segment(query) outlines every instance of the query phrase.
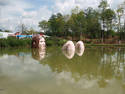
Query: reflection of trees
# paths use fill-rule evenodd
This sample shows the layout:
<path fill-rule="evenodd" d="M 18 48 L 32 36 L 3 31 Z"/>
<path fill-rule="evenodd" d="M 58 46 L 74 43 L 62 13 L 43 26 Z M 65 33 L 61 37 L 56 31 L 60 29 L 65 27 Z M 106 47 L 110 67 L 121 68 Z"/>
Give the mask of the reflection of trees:
<path fill-rule="evenodd" d="M 125 49 L 121 48 L 102 48 L 101 54 L 102 52 L 102 57 L 99 69 L 99 74 L 103 75 L 101 76 L 103 77 L 99 80 L 103 80 L 102 79 L 106 82 L 107 79 L 112 79 L 114 77 L 118 79 L 120 79 L 125 80 L 125 76 L 123 76 L 125 71 L 125 67 L 124 69 L 125 65 L 125 61 L 124 63 L 125 56 L 125 52 L 124 54 Z"/>
<path fill-rule="evenodd" d="M 125 72 L 124 67 L 125 67 L 124 62 L 125 57 L 123 56 L 125 56 L 124 51 L 124 49 L 120 48 L 115 49 L 111 50 L 113 49 L 109 50 L 111 49 L 103 49 L 105 50 L 103 55 L 102 58 L 102 63 L 100 65 L 104 66 L 102 67 L 106 66 L 110 66 L 109 69 L 110 67 L 110 71 L 108 72 L 112 72 L 112 75 L 116 76 L 114 77 L 122 78 L 119 76 L 123 76 L 121 75 L 123 72 L 124 70 Z M 112 53 L 114 54 L 111 54 Z"/>
<path fill-rule="evenodd" d="M 78 80 L 78 76 L 77 78 L 76 75 L 77 73 L 80 77 L 84 75 L 85 73 L 88 77 L 88 79 L 91 79 L 91 77 L 97 76 L 97 68 L 98 70 L 97 66 L 98 68 L 97 64 L 98 65 L 101 58 L 98 54 L 99 54 L 99 51 L 94 52 L 96 51 L 92 49 L 88 49 L 84 52 L 86 53 L 81 57 L 77 56 L 78 55 L 74 56 L 75 57 L 71 60 L 68 60 L 63 54 L 59 54 L 61 53 L 61 49 L 60 51 L 55 51 L 51 52 L 52 56 L 48 57 L 46 62 L 40 62 L 43 64 L 47 64 L 51 67 L 52 71 L 59 73 L 63 71 L 71 72 L 73 77 L 77 80 Z"/>
<path fill-rule="evenodd" d="M 100 61 L 99 60 L 98 57 L 96 58 L 91 56 L 94 56 L 90 53 L 93 53 L 94 55 L 94 51 L 89 52 L 81 57 L 76 56 L 71 60 L 69 60 L 66 58 L 65 57 L 63 54 L 59 54 L 61 53 L 61 49 L 60 52 L 56 51 L 54 51 L 50 54 L 52 54 L 52 56 L 47 58 L 47 62 L 44 62 L 44 63 L 49 65 L 53 71 L 57 72 L 68 71 L 66 72 L 78 73 L 82 76 L 83 74 L 87 72 L 87 73 L 89 72 L 91 73 L 94 68 L 94 70 L 98 69 L 93 66 L 96 66 L 96 62 Z M 93 62 L 92 64 L 91 59 L 88 59 L 90 58 L 86 56 L 90 56 L 93 58 Z M 97 53 L 95 54 L 97 55 Z M 87 58 L 84 58 L 85 57 Z"/>
<path fill-rule="evenodd" d="M 100 87 L 106 87 L 108 84 L 109 83 L 108 80 L 113 80 L 111 79 L 115 78 L 121 81 L 122 81 L 123 87 L 124 89 L 125 87 L 125 49 L 121 48 L 86 48 L 85 52 L 84 52 L 83 56 L 80 57 L 76 55 L 70 60 L 65 57 L 62 53 L 61 48 L 57 48 L 51 47 L 52 48 L 47 48 L 46 53 L 46 58 L 43 59 L 45 60 L 41 60 L 40 63 L 44 65 L 48 65 L 51 69 L 54 72 L 58 74 L 63 73 L 61 72 L 66 72 L 70 73 L 73 79 L 77 82 L 84 78 L 85 76 L 86 81 L 90 82 L 88 81 L 95 79 L 96 79 L 99 86 Z M 2 50 L 0 54 L 2 55 L 5 54 L 11 55 L 15 55 L 19 57 L 22 57 L 22 54 L 18 54 L 21 52 L 25 53 L 23 54 L 25 55 L 30 52 L 31 49 L 24 49 L 22 50 Z M 40 51 L 36 50 L 34 54 L 34 51 L 32 51 L 32 57 L 38 60 L 40 60 Z"/>
<path fill-rule="evenodd" d="M 115 78 L 119 77 L 119 79 L 125 79 L 123 76 L 125 69 L 124 61 L 125 57 L 124 49 L 120 48 L 114 49 L 116 48 L 87 48 L 85 51 L 84 55 L 82 57 L 78 57 L 76 54 L 72 60 L 68 60 L 62 53 L 60 49 L 60 52 L 59 49 L 55 51 L 56 50 L 47 53 L 51 53 L 51 56 L 46 58 L 46 61 L 40 63 L 44 64 L 48 64 L 53 72 L 60 73 L 64 71 L 69 72 L 71 72 L 72 76 L 76 81 L 80 80 L 80 78 L 84 75 L 86 76 L 88 80 L 97 79 L 98 79 L 98 83 L 100 87 L 104 87 L 108 84 L 107 80 L 109 80 L 113 78 L 114 76 Z"/>

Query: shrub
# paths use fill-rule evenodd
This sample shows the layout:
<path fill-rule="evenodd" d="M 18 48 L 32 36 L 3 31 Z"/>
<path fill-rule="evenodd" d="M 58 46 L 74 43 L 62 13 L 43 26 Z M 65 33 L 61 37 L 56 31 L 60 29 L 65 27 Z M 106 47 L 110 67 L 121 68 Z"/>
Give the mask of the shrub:
<path fill-rule="evenodd" d="M 31 47 L 31 45 L 32 39 L 28 39 L 26 38 L 22 39 L 18 39 L 14 37 L 9 37 L 6 39 L 0 39 L 0 48 L 13 47 Z M 67 40 L 54 37 L 52 37 L 44 39 L 46 40 L 46 45 L 49 46 L 54 46 L 54 45 L 58 46 L 62 46 Z"/>
<path fill-rule="evenodd" d="M 14 37 L 9 37 L 6 39 L 0 39 L 0 46 L 1 48 L 10 47 L 30 47 L 31 45 L 31 39 L 18 39 Z"/>
<path fill-rule="evenodd" d="M 64 39 L 62 39 L 54 37 L 52 38 L 53 37 L 49 38 L 46 38 L 46 44 L 47 46 L 58 45 L 56 46 L 61 46 L 67 41 Z"/>

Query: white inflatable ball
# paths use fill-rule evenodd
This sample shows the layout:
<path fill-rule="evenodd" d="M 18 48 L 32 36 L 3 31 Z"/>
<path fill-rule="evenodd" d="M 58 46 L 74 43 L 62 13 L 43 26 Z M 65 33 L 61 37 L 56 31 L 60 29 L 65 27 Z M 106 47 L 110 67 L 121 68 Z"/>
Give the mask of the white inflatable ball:
<path fill-rule="evenodd" d="M 75 46 L 76 50 L 76 54 L 80 56 L 82 56 L 84 52 L 85 48 L 84 43 L 82 41 L 78 41 Z"/>
<path fill-rule="evenodd" d="M 71 41 L 67 41 L 63 46 L 62 48 L 63 52 L 64 55 L 69 59 L 73 58 L 73 57 L 75 53 L 75 46 L 73 42 Z"/>

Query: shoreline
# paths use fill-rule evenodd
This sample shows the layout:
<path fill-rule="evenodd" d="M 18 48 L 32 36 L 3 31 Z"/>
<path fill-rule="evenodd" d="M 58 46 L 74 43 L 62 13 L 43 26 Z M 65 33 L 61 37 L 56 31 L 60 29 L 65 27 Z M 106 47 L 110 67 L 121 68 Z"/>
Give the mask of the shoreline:
<path fill-rule="evenodd" d="M 5 39 L 0 39 L 0 46 L 1 50 L 3 48 L 31 48 L 31 46 L 32 40 L 30 39 L 20 39 L 9 37 L 11 38 Z M 53 46 L 62 46 L 67 42 L 65 41 L 69 41 L 66 39 L 52 38 L 46 38 L 46 46 L 50 47 Z M 102 47 L 100 46 L 105 47 L 125 47 L 125 44 L 124 43 L 118 44 L 106 44 L 102 43 L 104 44 L 100 43 L 96 44 L 98 43 L 93 44 L 95 43 L 87 43 L 83 41 L 83 42 L 86 47 L 89 46 Z M 76 43 L 76 41 L 72 41 L 75 43 Z"/>
<path fill-rule="evenodd" d="M 125 47 L 125 44 L 86 44 L 85 42 L 85 46 L 98 46 L 96 47 L 101 46 L 103 46 L 106 47 L 104 46 L 109 47 Z"/>
<path fill-rule="evenodd" d="M 85 47 L 120 47 L 125 48 L 125 44 L 90 44 L 84 43 Z M 33 48 L 29 46 L 30 47 L 0 47 L 0 51 L 2 49 L 13 49 L 11 48 L 16 49 L 23 49 L 21 48 L 28 49 L 26 48 L 31 49 Z M 47 47 L 51 47 L 56 46 L 60 47 L 64 45 L 58 45 L 52 44 L 54 45 L 47 45 Z"/>

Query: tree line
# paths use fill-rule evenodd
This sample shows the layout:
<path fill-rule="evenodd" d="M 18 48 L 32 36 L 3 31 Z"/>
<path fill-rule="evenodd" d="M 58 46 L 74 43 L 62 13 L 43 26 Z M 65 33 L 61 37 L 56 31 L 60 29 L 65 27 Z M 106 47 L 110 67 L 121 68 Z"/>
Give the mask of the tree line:
<path fill-rule="evenodd" d="M 125 18 L 123 18 L 124 16 L 125 8 L 125 2 L 124 2 L 118 6 L 119 7 L 115 10 L 111 9 L 108 4 L 106 0 L 102 0 L 98 6 L 98 8 L 96 9 L 91 8 L 93 7 L 88 7 L 88 8 L 84 10 L 80 9 L 77 6 L 76 8 L 72 10 L 70 14 L 64 15 L 60 13 L 55 14 L 51 15 L 51 17 L 47 20 L 43 20 L 39 22 L 39 27 L 43 30 L 44 30 L 46 34 L 52 36 L 61 37 L 65 38 L 70 37 L 78 39 L 97 39 L 101 40 L 101 42 L 106 39 L 110 39 L 125 40 Z"/>

